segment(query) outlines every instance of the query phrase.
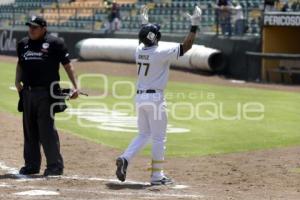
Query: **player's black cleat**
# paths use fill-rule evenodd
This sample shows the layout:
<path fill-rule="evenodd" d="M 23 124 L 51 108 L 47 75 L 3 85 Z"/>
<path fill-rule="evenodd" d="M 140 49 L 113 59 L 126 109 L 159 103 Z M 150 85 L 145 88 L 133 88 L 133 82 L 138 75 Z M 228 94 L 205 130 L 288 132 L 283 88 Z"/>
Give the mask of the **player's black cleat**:
<path fill-rule="evenodd" d="M 27 166 L 25 166 L 20 169 L 19 174 L 24 175 L 28 175 L 39 174 L 40 170 L 41 169 L 33 167 Z"/>
<path fill-rule="evenodd" d="M 124 158 L 123 157 L 119 157 L 118 159 L 117 157 L 116 164 L 117 168 L 116 173 L 117 178 L 121 181 L 124 182 L 126 179 L 126 174 L 128 165 L 128 161 Z"/>
<path fill-rule="evenodd" d="M 157 185 L 169 185 L 174 183 L 171 178 L 169 178 L 165 176 L 161 179 L 159 180 L 152 180 L 151 183 L 152 186 Z"/>
<path fill-rule="evenodd" d="M 63 169 L 59 167 L 55 167 L 51 168 L 47 168 L 44 172 L 44 176 L 58 176 L 63 175 Z"/>

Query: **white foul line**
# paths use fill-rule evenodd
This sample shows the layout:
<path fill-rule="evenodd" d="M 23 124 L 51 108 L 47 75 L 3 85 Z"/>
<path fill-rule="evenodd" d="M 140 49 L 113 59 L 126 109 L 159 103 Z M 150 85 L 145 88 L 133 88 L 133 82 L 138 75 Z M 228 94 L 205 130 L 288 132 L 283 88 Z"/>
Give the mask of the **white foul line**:
<path fill-rule="evenodd" d="M 53 178 L 66 179 L 76 180 L 93 181 L 112 182 L 119 183 L 119 181 L 115 179 L 109 179 L 94 177 L 81 177 L 76 175 L 72 176 L 56 176 L 58 177 L 53 176 L 49 178 L 44 177 L 42 178 L 32 178 L 29 176 L 24 175 L 20 175 L 17 169 L 16 168 L 8 167 L 7 165 L 0 161 L 0 169 L 7 172 L 9 174 L 13 175 L 22 182 L 23 181 L 36 181 L 45 180 Z M 126 181 L 126 183 L 133 184 L 137 184 L 146 185 L 144 186 L 151 185 L 147 182 L 142 182 L 130 181 Z"/>
<path fill-rule="evenodd" d="M 0 160 L 0 169 L 7 172 L 8 173 L 13 175 L 17 178 L 20 179 L 24 179 L 28 178 L 28 176 L 22 175 L 19 174 L 17 169 L 9 167 L 2 162 Z"/>
<path fill-rule="evenodd" d="M 104 191 L 82 190 L 76 189 L 60 188 L 61 191 L 72 192 L 94 193 L 98 194 L 115 195 L 135 196 L 139 195 L 139 196 L 160 197 L 166 197 L 191 198 L 195 198 L 199 199 L 204 197 L 203 195 L 183 194 L 160 193 L 138 192 L 117 192 L 119 193 L 113 192 Z M 23 175 L 18 174 L 18 170 L 16 168 L 8 167 L 7 165 L 0 161 L 0 169 L 14 176 L 21 181 L 35 181 L 46 180 L 50 178 L 30 178 L 29 176 Z M 75 176 L 58 176 L 52 178 L 56 178 L 64 179 L 79 180 L 83 180 L 94 181 L 109 182 L 120 183 L 118 180 L 114 179 L 109 179 L 93 177 L 92 178 Z M 138 184 L 146 186 L 149 186 L 150 184 L 146 182 L 126 181 L 126 184 Z M 25 189 L 37 189 L 37 187 L 31 186 L 21 186 L 23 187 L 13 186 L 16 188 Z M 38 188 L 40 189 L 44 189 L 46 190 L 50 188 Z"/>
<path fill-rule="evenodd" d="M 84 190 L 77 189 L 63 188 L 58 189 L 62 192 L 62 191 L 66 192 L 70 192 L 73 194 L 77 192 L 91 194 L 89 193 L 100 194 L 108 195 L 117 196 L 115 195 L 122 196 L 139 196 L 158 197 L 167 197 L 190 198 L 195 199 L 193 198 L 199 199 L 205 197 L 202 195 L 197 195 L 181 194 L 163 193 L 159 193 L 139 192 L 115 192 L 117 191 L 109 192 L 110 191 L 88 190 L 84 189 Z M 15 188 L 22 190 L 26 189 L 27 190 L 37 190 L 37 187 L 31 186 L 22 186 L 12 185 L 14 186 L 9 186 Z M 54 189 L 53 188 L 39 187 L 38 190 L 50 191 Z M 19 193 L 14 193 L 17 194 Z"/>

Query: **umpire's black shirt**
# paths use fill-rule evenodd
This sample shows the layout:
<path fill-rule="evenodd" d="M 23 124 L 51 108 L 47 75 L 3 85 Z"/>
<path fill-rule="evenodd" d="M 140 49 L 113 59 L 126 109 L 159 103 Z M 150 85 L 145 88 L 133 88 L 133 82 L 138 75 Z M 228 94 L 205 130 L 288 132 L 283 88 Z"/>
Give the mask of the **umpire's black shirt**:
<path fill-rule="evenodd" d="M 45 34 L 43 38 L 39 40 L 32 40 L 28 37 L 23 38 L 17 45 L 18 63 L 22 70 L 22 75 L 21 80 L 25 86 L 38 87 L 36 86 L 49 87 L 53 81 L 60 81 L 59 70 L 59 64 L 61 63 L 64 65 L 70 63 L 68 50 L 62 40 L 49 34 Z"/>

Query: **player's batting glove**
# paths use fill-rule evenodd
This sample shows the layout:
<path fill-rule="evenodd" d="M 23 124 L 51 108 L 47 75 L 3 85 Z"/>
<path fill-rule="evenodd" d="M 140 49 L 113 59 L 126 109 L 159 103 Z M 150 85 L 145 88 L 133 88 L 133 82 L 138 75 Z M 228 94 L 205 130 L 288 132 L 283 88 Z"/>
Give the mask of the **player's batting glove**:
<path fill-rule="evenodd" d="M 199 26 L 201 21 L 202 11 L 200 8 L 201 7 L 195 6 L 195 11 L 194 9 L 193 15 L 191 15 L 188 13 L 186 13 L 186 15 L 191 21 L 191 25 L 194 26 Z"/>
<path fill-rule="evenodd" d="M 148 10 L 149 10 L 147 6 L 145 5 L 143 6 L 142 7 L 140 13 L 141 13 L 140 16 L 141 24 L 144 25 L 148 24 L 149 23 L 148 14 Z"/>

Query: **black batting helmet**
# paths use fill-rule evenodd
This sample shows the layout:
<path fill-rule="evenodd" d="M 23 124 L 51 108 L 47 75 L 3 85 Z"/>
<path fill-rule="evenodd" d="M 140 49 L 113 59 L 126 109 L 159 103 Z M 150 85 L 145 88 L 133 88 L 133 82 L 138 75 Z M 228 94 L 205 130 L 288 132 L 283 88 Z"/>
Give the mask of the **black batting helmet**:
<path fill-rule="evenodd" d="M 142 27 L 139 33 L 139 39 L 143 44 L 147 46 L 151 46 L 155 44 L 156 38 L 158 42 L 159 41 L 161 37 L 160 29 L 160 25 L 156 24 L 147 24 Z"/>

